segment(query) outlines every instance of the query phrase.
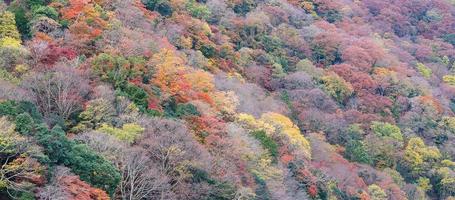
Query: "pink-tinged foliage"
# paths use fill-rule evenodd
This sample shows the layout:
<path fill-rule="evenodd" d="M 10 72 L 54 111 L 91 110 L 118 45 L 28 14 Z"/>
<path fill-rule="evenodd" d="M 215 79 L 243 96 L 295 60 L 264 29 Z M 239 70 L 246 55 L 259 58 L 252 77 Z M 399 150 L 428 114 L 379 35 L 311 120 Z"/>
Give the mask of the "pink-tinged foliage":
<path fill-rule="evenodd" d="M 315 134 L 310 134 L 309 138 L 312 145 L 313 159 L 311 166 L 322 171 L 330 177 L 338 181 L 338 186 L 349 194 L 353 195 L 357 193 L 359 189 L 361 190 L 365 190 L 367 186 L 361 177 L 357 175 L 359 168 L 345 159 L 340 155 L 333 151 L 333 147 L 329 144 L 324 141 Z"/>

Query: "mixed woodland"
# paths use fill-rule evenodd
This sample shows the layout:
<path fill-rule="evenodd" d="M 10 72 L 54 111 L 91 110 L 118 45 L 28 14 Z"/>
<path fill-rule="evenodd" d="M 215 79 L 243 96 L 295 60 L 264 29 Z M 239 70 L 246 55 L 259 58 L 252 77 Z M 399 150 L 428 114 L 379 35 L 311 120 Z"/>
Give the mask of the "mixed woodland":
<path fill-rule="evenodd" d="M 0 3 L 0 199 L 79 200 L 104 200 L 111 199 L 134 200 L 234 200 L 396 200 L 455 199 L 455 0 L 5 0 Z"/>

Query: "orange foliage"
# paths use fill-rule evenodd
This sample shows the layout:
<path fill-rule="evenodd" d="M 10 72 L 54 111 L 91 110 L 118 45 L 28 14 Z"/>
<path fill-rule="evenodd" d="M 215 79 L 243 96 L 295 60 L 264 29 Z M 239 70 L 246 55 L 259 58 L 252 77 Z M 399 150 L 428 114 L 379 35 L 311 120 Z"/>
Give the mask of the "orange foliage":
<path fill-rule="evenodd" d="M 214 91 L 213 77 L 208 73 L 200 70 L 195 71 L 184 65 L 184 60 L 175 54 L 172 50 L 164 49 L 152 57 L 150 65 L 155 66 L 155 75 L 152 81 L 152 83 L 159 87 L 163 93 L 168 94 L 163 98 L 174 97 L 180 102 L 186 102 L 190 100 L 201 100 L 212 105 L 214 103 L 209 94 Z"/>
<path fill-rule="evenodd" d="M 432 107 L 433 108 L 439 113 L 441 113 L 443 112 L 443 108 L 439 101 L 433 97 L 431 96 L 421 96 L 420 95 L 419 100 L 423 105 Z"/>
<path fill-rule="evenodd" d="M 75 176 L 62 176 L 58 181 L 61 186 L 65 192 L 69 194 L 68 200 L 108 200 L 110 199 L 106 192 L 100 189 L 94 188 L 92 187 L 88 184 L 80 180 L 79 177 Z"/>
<path fill-rule="evenodd" d="M 62 15 L 63 19 L 70 20 L 75 18 L 79 16 L 86 5 L 90 3 L 92 1 L 90 0 L 71 0 L 73 1 L 69 1 L 70 5 L 69 7 L 62 10 Z"/>
<path fill-rule="evenodd" d="M 216 135 L 223 135 L 225 127 L 225 125 L 223 121 L 215 117 L 209 116 L 203 116 L 199 117 L 192 117 L 188 119 L 189 125 L 191 128 L 196 134 L 197 135 L 202 136 L 202 138 L 207 135 L 215 134 Z"/>

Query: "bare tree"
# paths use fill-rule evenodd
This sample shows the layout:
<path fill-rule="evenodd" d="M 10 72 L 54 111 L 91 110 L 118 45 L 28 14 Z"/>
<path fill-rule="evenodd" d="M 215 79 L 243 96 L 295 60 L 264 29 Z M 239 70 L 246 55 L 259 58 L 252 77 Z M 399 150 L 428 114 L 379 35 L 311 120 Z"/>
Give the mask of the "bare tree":
<path fill-rule="evenodd" d="M 169 190 L 170 186 L 168 183 L 169 179 L 166 175 L 158 170 L 158 168 L 153 161 L 148 158 L 143 149 L 137 148 L 133 148 L 124 154 L 124 159 L 123 157 L 124 164 L 122 168 L 123 178 L 120 184 L 120 191 L 123 199 L 133 200 L 140 199 L 156 199 L 161 196 L 161 192 Z"/>
<path fill-rule="evenodd" d="M 27 93 L 28 92 L 24 90 L 15 85 L 11 84 L 11 83 L 6 81 L 0 80 L 0 99 L 19 100 L 28 100 L 29 98 Z"/>
<path fill-rule="evenodd" d="M 122 178 L 118 190 L 119 190 L 121 199 L 127 200 L 146 199 L 159 199 L 162 192 L 166 192 L 170 190 L 169 179 L 167 175 L 157 169 L 159 169 L 156 163 L 151 160 L 147 155 L 144 149 L 137 147 L 128 147 L 126 144 L 107 134 L 96 132 L 86 132 L 76 136 L 75 139 L 83 142 L 112 162 L 119 168 L 122 173 Z"/>
<path fill-rule="evenodd" d="M 208 170 L 210 156 L 198 142 L 192 137 L 192 133 L 187 130 L 184 124 L 177 121 L 154 118 L 155 119 L 144 119 L 141 124 L 146 130 L 143 137 L 140 141 L 138 145 L 143 148 L 149 158 L 155 163 L 158 170 L 162 173 L 166 174 L 169 178 L 170 188 L 163 188 L 160 199 L 168 198 L 165 195 L 172 193 L 178 194 L 178 199 L 198 199 L 200 194 L 204 192 L 203 186 L 196 183 L 191 183 L 192 172 L 191 169 L 195 169 Z"/>
<path fill-rule="evenodd" d="M 76 111 L 81 108 L 82 101 L 89 91 L 88 81 L 84 77 L 77 69 L 70 67 L 57 66 L 57 67 L 51 70 L 34 74 L 30 74 L 24 81 L 23 85 L 31 92 L 31 95 L 39 109 L 44 115 L 46 117 L 56 114 L 64 119 L 68 119 L 69 116 Z"/>

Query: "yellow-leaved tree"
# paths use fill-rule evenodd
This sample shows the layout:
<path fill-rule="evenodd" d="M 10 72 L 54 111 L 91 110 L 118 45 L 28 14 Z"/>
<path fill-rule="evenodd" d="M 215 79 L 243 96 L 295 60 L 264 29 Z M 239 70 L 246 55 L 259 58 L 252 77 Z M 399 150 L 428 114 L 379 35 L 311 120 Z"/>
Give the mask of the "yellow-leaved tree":
<path fill-rule="evenodd" d="M 311 158 L 311 147 L 309 142 L 302 134 L 299 128 L 287 117 L 277 113 L 269 112 L 261 115 L 261 120 L 271 125 L 276 128 L 276 132 L 287 139 L 292 146 L 298 149 L 303 151 L 303 152 L 307 158 Z"/>
<path fill-rule="evenodd" d="M 238 123 L 251 130 L 260 130 L 265 131 L 267 135 L 276 138 L 280 138 L 287 142 L 294 148 L 299 151 L 303 152 L 304 156 L 311 159 L 311 148 L 310 144 L 306 138 L 302 135 L 299 128 L 287 117 L 277 113 L 269 112 L 262 115 L 260 119 L 256 119 L 254 116 L 247 114 L 243 113 L 238 115 L 237 118 Z"/>
<path fill-rule="evenodd" d="M 404 153 L 404 161 L 413 174 L 417 176 L 424 172 L 430 170 L 436 162 L 440 159 L 442 155 L 436 147 L 430 147 L 426 146 L 424 142 L 421 138 L 417 137 L 412 137 L 409 141 Z"/>

